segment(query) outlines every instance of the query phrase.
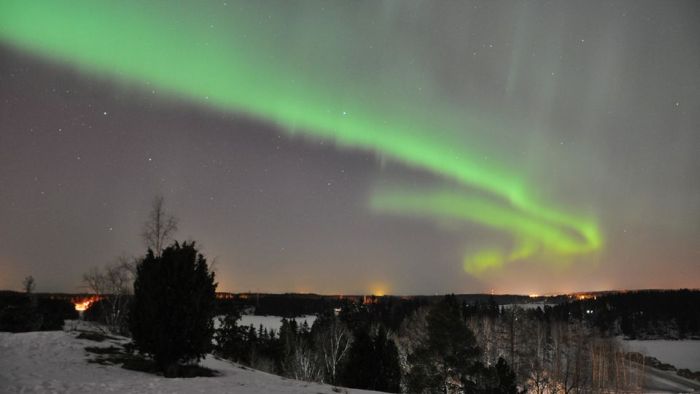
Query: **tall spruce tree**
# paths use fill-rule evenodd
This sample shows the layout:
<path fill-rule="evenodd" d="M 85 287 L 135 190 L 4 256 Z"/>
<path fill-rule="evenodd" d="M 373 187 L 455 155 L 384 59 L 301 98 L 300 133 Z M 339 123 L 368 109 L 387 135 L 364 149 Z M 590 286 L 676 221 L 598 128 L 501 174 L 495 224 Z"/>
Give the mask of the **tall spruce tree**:
<path fill-rule="evenodd" d="M 134 284 L 134 298 L 130 316 L 130 327 L 135 345 L 141 352 L 150 355 L 161 370 L 169 377 L 177 376 L 179 363 L 200 359 L 211 349 L 212 341 L 216 283 L 214 281 L 214 273 L 210 272 L 205 259 L 195 247 L 194 242 L 180 244 L 176 242 L 157 257 L 151 249 L 137 268 L 137 275 Z"/>
<path fill-rule="evenodd" d="M 481 394 L 519 394 L 517 386 L 516 375 L 505 360 L 500 356 L 498 362 L 494 365 L 487 367 L 480 362 L 475 363 L 471 368 L 470 379 L 463 381 L 462 391 L 466 393 Z"/>
<path fill-rule="evenodd" d="M 348 387 L 388 392 L 399 392 L 400 386 L 401 374 L 397 348 L 393 340 L 388 337 L 385 329 L 381 327 L 373 338 L 366 329 L 360 329 L 355 332 L 354 337 L 344 369 L 341 380 L 343 384 Z"/>
<path fill-rule="evenodd" d="M 466 324 L 461 313 L 461 309 L 454 296 L 448 296 L 432 307 L 427 317 L 427 336 L 424 340 L 409 357 L 409 362 L 412 366 L 406 380 L 409 391 L 413 393 L 449 393 L 467 385 L 472 378 L 473 368 L 480 353 L 473 334 Z"/>
<path fill-rule="evenodd" d="M 401 374 L 399 359 L 398 349 L 394 341 L 388 337 L 386 330 L 381 326 L 373 341 L 373 349 L 376 356 L 376 373 L 375 382 L 371 389 L 384 392 L 397 393 L 400 391 Z"/>
<path fill-rule="evenodd" d="M 372 384 L 375 366 L 375 356 L 373 353 L 373 348 L 372 339 L 367 330 L 359 329 L 354 332 L 354 339 L 349 351 L 348 358 L 343 370 L 341 381 L 344 386 L 353 388 L 368 389 Z"/>
<path fill-rule="evenodd" d="M 250 364 L 250 352 L 248 348 L 248 343 L 246 339 L 247 331 L 246 327 L 239 326 L 238 321 L 240 318 L 240 313 L 237 311 L 233 311 L 219 318 L 219 327 L 214 334 L 215 344 L 216 342 L 215 351 L 219 356 L 238 362 L 246 364 Z"/>

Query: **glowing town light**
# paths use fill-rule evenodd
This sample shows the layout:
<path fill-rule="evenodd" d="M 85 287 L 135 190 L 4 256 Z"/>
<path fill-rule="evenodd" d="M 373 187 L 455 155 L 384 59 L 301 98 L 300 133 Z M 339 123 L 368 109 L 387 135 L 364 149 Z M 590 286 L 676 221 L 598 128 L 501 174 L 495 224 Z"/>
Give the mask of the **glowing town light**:
<path fill-rule="evenodd" d="M 101 297 L 97 296 L 90 296 L 92 297 L 80 298 L 75 298 L 71 301 L 74 305 L 75 310 L 82 313 L 83 312 L 90 308 L 91 305 L 101 299 Z"/>

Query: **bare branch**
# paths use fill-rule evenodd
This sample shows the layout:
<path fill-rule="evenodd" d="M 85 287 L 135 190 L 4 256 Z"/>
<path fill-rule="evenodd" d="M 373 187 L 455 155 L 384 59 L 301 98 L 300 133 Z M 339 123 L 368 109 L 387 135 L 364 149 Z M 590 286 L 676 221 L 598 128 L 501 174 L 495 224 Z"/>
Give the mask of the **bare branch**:
<path fill-rule="evenodd" d="M 35 279 L 30 275 L 26 277 L 25 277 L 23 281 L 22 286 L 23 290 L 28 294 L 32 293 L 35 287 Z"/>
<path fill-rule="evenodd" d="M 177 219 L 171 214 L 165 211 L 164 204 L 164 198 L 160 195 L 155 197 L 147 220 L 144 224 L 144 228 L 142 234 L 143 239 L 146 247 L 152 250 L 156 256 L 160 256 L 167 243 L 171 240 L 174 234 L 177 230 Z"/>

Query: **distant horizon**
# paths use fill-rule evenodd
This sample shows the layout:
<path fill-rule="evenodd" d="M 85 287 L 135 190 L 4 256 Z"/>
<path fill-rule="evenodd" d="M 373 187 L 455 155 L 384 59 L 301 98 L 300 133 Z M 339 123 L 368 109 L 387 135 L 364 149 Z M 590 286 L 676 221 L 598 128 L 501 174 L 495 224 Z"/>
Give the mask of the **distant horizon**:
<path fill-rule="evenodd" d="M 450 292 L 446 293 L 424 294 L 382 294 L 382 295 L 367 293 L 323 293 L 307 292 L 303 293 L 295 292 L 281 292 L 247 291 L 239 292 L 231 291 L 221 291 L 217 290 L 215 294 L 225 294 L 240 295 L 244 294 L 257 295 L 313 295 L 325 297 L 365 297 L 369 296 L 376 297 L 437 297 L 449 295 L 463 296 L 470 295 L 516 296 L 534 298 L 532 299 L 541 298 L 590 294 L 613 293 L 640 292 L 687 291 L 700 291 L 700 288 L 690 288 L 683 287 L 679 288 L 649 288 L 627 289 L 598 290 L 592 291 L 578 291 L 558 293 L 531 294 L 511 293 L 485 293 L 481 292 L 471 293 L 456 293 Z M 93 293 L 86 292 L 46 291 L 34 291 L 31 293 L 39 295 L 43 294 L 88 295 Z M 5 289 L 0 289 L 0 292 L 12 292 L 23 293 L 23 290 Z"/>

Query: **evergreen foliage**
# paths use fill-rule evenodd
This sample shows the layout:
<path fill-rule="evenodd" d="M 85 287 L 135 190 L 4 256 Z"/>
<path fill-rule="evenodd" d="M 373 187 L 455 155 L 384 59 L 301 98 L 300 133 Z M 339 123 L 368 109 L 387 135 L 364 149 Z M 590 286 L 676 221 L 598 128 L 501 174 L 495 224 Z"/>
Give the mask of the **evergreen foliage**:
<path fill-rule="evenodd" d="M 219 318 L 219 328 L 214 332 L 215 352 L 222 357 L 238 362 L 246 364 L 250 364 L 250 354 L 249 347 L 246 336 L 247 332 L 246 328 L 236 325 L 241 315 L 236 312 L 233 312 Z"/>
<path fill-rule="evenodd" d="M 366 329 L 355 332 L 354 339 L 350 348 L 348 358 L 342 378 L 343 385 L 347 387 L 396 393 L 400 391 L 401 372 L 398 355 L 398 350 L 393 340 L 388 338 L 386 330 L 381 325 L 376 334 L 373 338 Z"/>
<path fill-rule="evenodd" d="M 214 273 L 210 272 L 205 259 L 195 247 L 194 242 L 180 244 L 176 242 L 164 250 L 160 256 L 156 256 L 151 249 L 137 268 L 137 275 L 134 284 L 134 297 L 130 317 L 130 327 L 135 345 L 138 350 L 153 357 L 156 364 L 169 377 L 177 375 L 179 363 L 201 359 L 211 348 L 212 341 L 216 283 L 214 281 Z"/>
<path fill-rule="evenodd" d="M 505 360 L 500 356 L 495 366 L 487 367 L 480 362 L 475 363 L 471 369 L 471 373 L 472 379 L 463 382 L 462 390 L 466 393 L 481 394 L 518 394 L 516 375 Z"/>
<path fill-rule="evenodd" d="M 407 378 L 408 391 L 418 393 L 442 393 L 451 392 L 463 385 L 467 385 L 471 380 L 471 374 L 480 352 L 476 344 L 476 339 L 462 317 L 461 308 L 454 296 L 447 296 L 433 307 L 427 317 L 427 336 L 424 340 L 409 357 L 409 362 L 412 366 Z"/>
<path fill-rule="evenodd" d="M 65 300 L 46 298 L 39 298 L 32 294 L 10 292 L 6 292 L 0 295 L 0 331 L 17 332 L 61 330 L 63 327 L 65 319 L 76 319 L 78 315 L 73 306 L 69 301 Z"/>

